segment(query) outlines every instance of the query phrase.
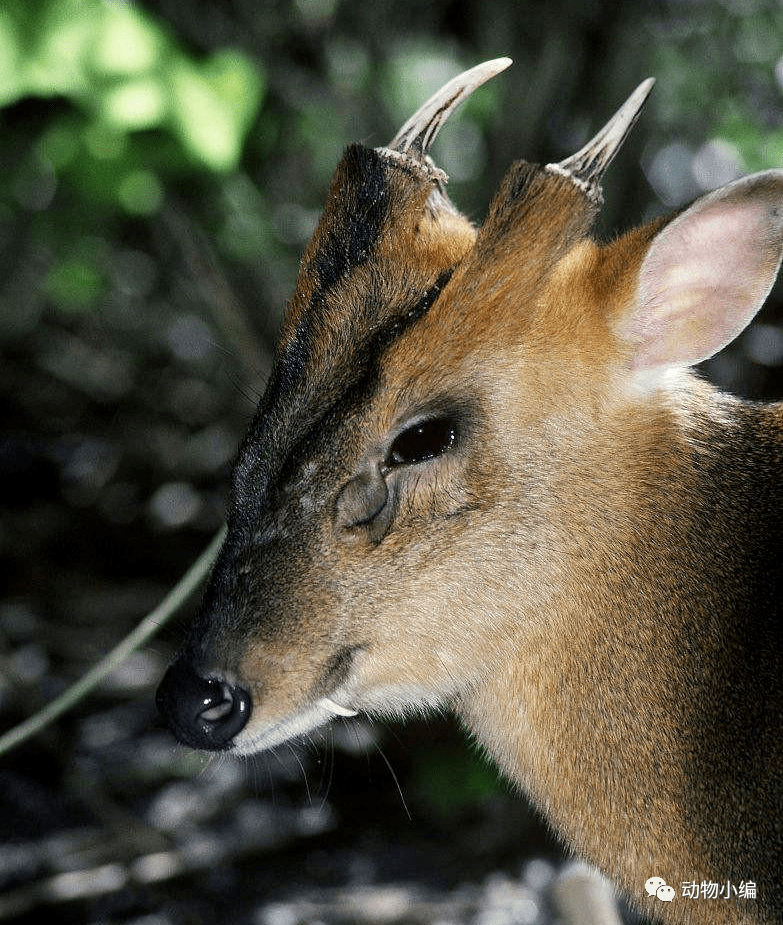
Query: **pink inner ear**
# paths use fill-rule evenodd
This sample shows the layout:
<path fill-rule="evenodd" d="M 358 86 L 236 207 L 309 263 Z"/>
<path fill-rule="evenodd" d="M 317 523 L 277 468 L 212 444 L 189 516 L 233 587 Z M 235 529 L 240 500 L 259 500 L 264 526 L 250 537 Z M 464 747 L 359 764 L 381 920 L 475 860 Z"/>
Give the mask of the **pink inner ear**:
<path fill-rule="evenodd" d="M 783 171 L 773 171 L 741 180 L 706 197 L 665 226 L 651 244 L 641 269 L 635 309 L 623 326 L 622 335 L 636 345 L 632 366 L 636 369 L 692 365 L 717 353 L 744 329 L 762 305 L 775 279 L 780 260 L 783 235 Z"/>

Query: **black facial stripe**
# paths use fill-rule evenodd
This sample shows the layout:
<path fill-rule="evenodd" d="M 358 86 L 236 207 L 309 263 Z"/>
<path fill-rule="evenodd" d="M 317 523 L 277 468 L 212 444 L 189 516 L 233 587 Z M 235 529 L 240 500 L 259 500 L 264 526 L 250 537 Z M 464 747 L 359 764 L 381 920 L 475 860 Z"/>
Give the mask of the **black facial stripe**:
<path fill-rule="evenodd" d="M 282 484 L 289 478 L 302 459 L 317 442 L 319 436 L 349 411 L 368 399 L 379 384 L 383 355 L 404 333 L 426 314 L 435 302 L 451 277 L 454 267 L 442 273 L 430 289 L 406 310 L 388 321 L 372 334 L 354 353 L 344 368 L 353 371 L 353 377 L 338 397 L 331 402 L 290 449 L 281 468 L 277 481 Z"/>
<path fill-rule="evenodd" d="M 305 317 L 299 321 L 291 343 L 272 371 L 263 400 L 265 408 L 271 407 L 278 401 L 280 396 L 285 394 L 291 390 L 307 366 L 308 357 L 311 351 L 311 338 L 312 326 Z"/>
<path fill-rule="evenodd" d="M 322 409 L 315 409 L 311 422 L 293 420 L 284 433 L 280 431 L 290 396 L 295 395 L 307 373 L 311 342 L 319 327 L 305 315 L 298 327 L 290 348 L 276 363 L 252 425 L 245 433 L 236 456 L 229 500 L 229 511 L 243 511 L 239 519 L 229 516 L 229 520 L 245 523 L 247 528 L 269 503 L 269 492 L 272 487 L 284 485 L 325 431 L 329 430 L 342 416 L 368 398 L 378 385 L 383 354 L 414 324 L 428 312 L 455 271 L 452 267 L 442 272 L 433 285 L 417 300 L 390 318 L 356 346 L 349 357 L 335 357 L 335 379 L 348 379 L 347 386 Z M 293 444 L 289 443 L 291 432 L 300 434 Z M 324 383 L 324 392 L 328 396 L 330 383 Z"/>
<path fill-rule="evenodd" d="M 341 165 L 347 176 L 342 185 L 330 191 L 330 200 L 339 203 L 342 213 L 338 221 L 333 224 L 324 246 L 319 249 L 311 262 L 318 277 L 321 293 L 331 289 L 352 270 L 369 258 L 379 237 L 388 213 L 390 197 L 386 176 L 386 166 L 381 155 L 377 151 L 355 143 L 347 148 Z"/>
<path fill-rule="evenodd" d="M 376 331 L 370 340 L 369 354 L 377 358 L 376 362 L 379 367 L 382 354 L 404 333 L 427 313 L 440 295 L 454 273 L 454 266 L 441 273 L 436 281 L 417 302 L 399 315 L 391 319 L 384 325 Z"/>
<path fill-rule="evenodd" d="M 348 274 L 371 257 L 388 214 L 390 198 L 386 175 L 386 166 L 379 152 L 355 143 L 347 148 L 338 174 L 342 182 L 330 190 L 329 201 L 337 203 L 338 213 L 327 220 L 329 230 L 306 270 L 316 275 L 319 284 L 314 291 L 309 307 L 300 320 L 289 345 L 273 371 L 264 398 L 264 407 L 271 407 L 291 389 L 307 368 L 312 351 L 313 334 L 318 330 L 318 319 L 324 315 L 324 297 Z"/>

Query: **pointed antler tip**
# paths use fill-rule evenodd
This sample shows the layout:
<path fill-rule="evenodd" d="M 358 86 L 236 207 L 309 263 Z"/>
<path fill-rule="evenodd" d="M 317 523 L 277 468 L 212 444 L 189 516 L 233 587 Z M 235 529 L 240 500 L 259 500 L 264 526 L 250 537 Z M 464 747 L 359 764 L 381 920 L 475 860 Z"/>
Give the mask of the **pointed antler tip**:
<path fill-rule="evenodd" d="M 456 107 L 481 85 L 504 70 L 512 64 L 512 60 L 506 56 L 481 63 L 460 74 L 447 83 L 425 103 L 402 127 L 389 144 L 387 149 L 402 155 L 412 154 L 420 160 L 424 159 L 439 130 Z"/>
<path fill-rule="evenodd" d="M 649 77 L 641 82 L 629 99 L 635 99 L 638 97 L 640 100 L 639 106 L 647 99 L 655 84 L 656 80 L 654 77 Z"/>
<path fill-rule="evenodd" d="M 478 67 L 492 67 L 494 70 L 494 74 L 498 74 L 513 64 L 513 59 L 507 56 L 503 56 L 488 61 Z"/>
<path fill-rule="evenodd" d="M 600 180 L 635 123 L 655 83 L 655 79 L 651 77 L 640 83 L 605 126 L 582 148 L 573 155 L 558 163 L 546 165 L 548 170 L 568 177 L 592 199 L 600 203 L 601 197 Z"/>

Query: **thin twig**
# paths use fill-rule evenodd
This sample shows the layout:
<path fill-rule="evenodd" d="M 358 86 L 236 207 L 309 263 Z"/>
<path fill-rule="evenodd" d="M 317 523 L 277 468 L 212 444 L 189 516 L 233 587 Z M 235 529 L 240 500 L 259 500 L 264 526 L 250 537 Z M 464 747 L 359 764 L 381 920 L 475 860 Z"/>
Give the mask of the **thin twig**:
<path fill-rule="evenodd" d="M 0 755 L 12 749 L 39 732 L 86 696 L 139 647 L 145 643 L 161 628 L 182 605 L 206 575 L 214 561 L 225 536 L 225 525 L 215 536 L 209 545 L 175 586 L 158 605 L 144 618 L 140 624 L 99 662 L 61 695 L 42 710 L 10 730 L 0 737 Z"/>

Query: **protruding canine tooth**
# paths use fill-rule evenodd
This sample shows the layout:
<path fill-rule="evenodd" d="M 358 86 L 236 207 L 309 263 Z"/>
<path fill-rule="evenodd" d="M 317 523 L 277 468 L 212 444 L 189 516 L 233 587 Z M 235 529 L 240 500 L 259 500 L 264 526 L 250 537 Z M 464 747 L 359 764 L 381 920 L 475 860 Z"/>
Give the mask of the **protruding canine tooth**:
<path fill-rule="evenodd" d="M 358 711 L 352 709 L 341 705 L 328 697 L 323 697 L 318 702 L 318 706 L 336 715 L 347 717 L 352 717 L 357 715 Z"/>

